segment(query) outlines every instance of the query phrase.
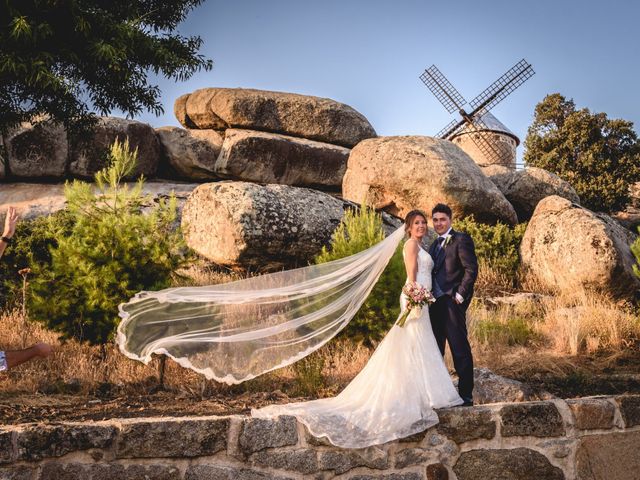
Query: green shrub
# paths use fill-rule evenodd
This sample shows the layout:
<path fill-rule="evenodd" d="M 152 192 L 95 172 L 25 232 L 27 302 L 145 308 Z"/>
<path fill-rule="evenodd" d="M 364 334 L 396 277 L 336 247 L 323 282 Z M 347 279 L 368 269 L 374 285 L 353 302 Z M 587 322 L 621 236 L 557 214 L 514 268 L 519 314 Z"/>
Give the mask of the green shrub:
<path fill-rule="evenodd" d="M 633 266 L 633 270 L 636 276 L 640 277 L 640 238 L 637 238 L 631 245 L 630 249 L 633 254 L 635 258 L 636 262 Z M 640 226 L 638 230 L 640 234 Z"/>
<path fill-rule="evenodd" d="M 369 296 L 349 324 L 341 334 L 358 341 L 363 341 L 370 345 L 383 337 L 396 319 L 400 311 L 399 302 L 400 293 L 406 279 L 406 273 L 403 260 L 401 244 L 395 252 Z M 315 263 L 323 263 L 355 254 L 370 247 L 384 239 L 384 234 L 381 217 L 373 210 L 363 206 L 357 211 L 347 211 L 340 225 L 335 231 L 329 248 L 323 248 L 322 252 L 315 258 Z"/>
<path fill-rule="evenodd" d="M 57 238 L 63 238 L 69 235 L 74 222 L 73 218 L 65 209 L 46 217 L 39 217 L 32 220 L 25 220 L 18 222 L 11 246 L 6 249 L 0 263 L 0 307 L 6 307 L 17 299 L 22 288 L 22 276 L 18 273 L 21 269 L 30 268 L 36 265 L 51 265 L 50 247 L 57 246 Z"/>
<path fill-rule="evenodd" d="M 473 239 L 478 260 L 481 265 L 491 268 L 501 274 L 515 277 L 520 263 L 519 248 L 526 229 L 526 223 L 522 223 L 512 227 L 499 222 L 495 225 L 489 225 L 477 222 L 472 215 L 454 222 L 454 229 L 469 234 Z"/>
<path fill-rule="evenodd" d="M 505 321 L 501 321 L 493 319 L 487 319 L 474 323 L 472 330 L 472 335 L 479 341 L 484 344 L 496 345 L 499 344 L 513 346 L 517 345 L 524 346 L 528 345 L 535 336 L 535 331 L 531 325 L 524 319 L 516 317 L 510 318 Z"/>
<path fill-rule="evenodd" d="M 134 170 L 138 151 L 130 152 L 128 142 L 121 144 L 116 141 L 112 147 L 109 166 L 95 175 L 95 185 L 77 181 L 65 185 L 65 194 L 73 224 L 70 235 L 58 237 L 57 242 L 50 250 L 51 263 L 38 266 L 33 282 L 30 308 L 33 317 L 61 334 L 62 338 L 74 338 L 94 344 L 104 344 L 111 338 L 118 323 L 118 305 L 127 300 L 140 290 L 155 290 L 168 287 L 173 273 L 187 261 L 187 250 L 180 232 L 174 226 L 177 216 L 175 197 L 155 205 L 143 214 L 142 207 L 151 200 L 142 195 L 143 178 L 132 188 L 121 182 Z"/>
<path fill-rule="evenodd" d="M 296 375 L 296 380 L 291 393 L 296 396 L 302 396 L 317 395 L 318 391 L 325 386 L 325 379 L 323 374 L 323 370 L 325 365 L 325 358 L 322 353 L 317 351 L 291 365 Z"/>

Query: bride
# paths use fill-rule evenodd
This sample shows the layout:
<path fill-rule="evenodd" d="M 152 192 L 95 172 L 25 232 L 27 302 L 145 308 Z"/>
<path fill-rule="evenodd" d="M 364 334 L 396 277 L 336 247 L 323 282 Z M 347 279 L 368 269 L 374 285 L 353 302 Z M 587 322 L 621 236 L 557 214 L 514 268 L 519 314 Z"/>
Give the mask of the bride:
<path fill-rule="evenodd" d="M 118 327 L 117 340 L 121 352 L 130 358 L 148 363 L 154 353 L 167 355 L 180 364 L 219 382 L 236 384 L 293 363 L 321 347 L 345 327 L 366 299 L 403 237 L 408 236 L 403 252 L 408 282 L 418 282 L 430 291 L 433 259 L 421 246 L 427 227 L 426 214 L 414 209 L 406 217 L 404 226 L 379 243 L 360 253 L 335 261 L 213 286 L 171 288 L 155 292 L 141 292 L 119 308 L 122 319 Z M 428 308 L 412 309 L 404 326 L 393 326 L 363 369 L 340 394 L 331 398 L 252 409 L 255 418 L 294 414 L 316 437 L 327 437 L 332 444 L 346 448 L 360 448 L 386 442 L 422 431 L 439 421 L 434 409 L 463 404 L 452 383 L 432 332 Z M 402 311 L 407 307 L 406 297 L 400 295 Z"/>
<path fill-rule="evenodd" d="M 432 331 L 427 307 L 411 313 L 404 327 L 394 325 L 375 351 L 364 368 L 338 396 L 305 402 L 269 406 L 252 410 L 252 417 L 271 417 L 279 415 L 295 415 L 315 437 L 326 436 L 333 445 L 348 448 L 359 448 L 386 442 L 422 431 L 438 422 L 438 418 L 434 408 L 458 405 L 463 403 L 452 383 Z M 413 210 L 405 218 L 405 230 L 409 237 L 404 246 L 403 253 L 407 274 L 407 282 L 417 282 L 431 291 L 431 272 L 433 261 L 430 255 L 422 247 L 422 240 L 427 231 L 427 219 L 421 211 Z M 403 293 L 400 299 L 402 310 L 406 309 L 406 298 Z"/>

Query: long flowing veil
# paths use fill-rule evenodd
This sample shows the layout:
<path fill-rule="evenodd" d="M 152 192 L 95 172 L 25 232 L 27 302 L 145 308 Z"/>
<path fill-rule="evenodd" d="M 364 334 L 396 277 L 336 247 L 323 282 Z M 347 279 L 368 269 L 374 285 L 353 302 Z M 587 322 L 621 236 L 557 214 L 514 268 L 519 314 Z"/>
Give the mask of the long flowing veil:
<path fill-rule="evenodd" d="M 180 364 L 219 382 L 237 384 L 278 368 L 291 364 L 320 348 L 348 324 L 368 296 L 396 249 L 405 231 L 401 226 L 385 239 L 360 253 L 331 262 L 249 278 L 221 285 L 171 288 L 159 291 L 144 291 L 119 306 L 119 315 L 123 318 L 117 329 L 117 342 L 122 353 L 130 358 L 148 363 L 154 353 L 167 355 Z"/>

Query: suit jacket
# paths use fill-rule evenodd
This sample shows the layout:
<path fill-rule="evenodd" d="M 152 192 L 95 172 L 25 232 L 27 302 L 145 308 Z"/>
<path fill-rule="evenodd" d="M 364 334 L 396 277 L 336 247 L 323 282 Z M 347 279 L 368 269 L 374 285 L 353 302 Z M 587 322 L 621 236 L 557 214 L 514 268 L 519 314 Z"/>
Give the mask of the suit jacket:
<path fill-rule="evenodd" d="M 478 264 L 473 241 L 470 235 L 452 230 L 449 232 L 452 237 L 442 251 L 437 252 L 437 238 L 428 249 L 434 261 L 432 276 L 444 293 L 453 297 L 458 292 L 463 298 L 467 304 L 473 295 L 474 285 L 478 272 Z"/>

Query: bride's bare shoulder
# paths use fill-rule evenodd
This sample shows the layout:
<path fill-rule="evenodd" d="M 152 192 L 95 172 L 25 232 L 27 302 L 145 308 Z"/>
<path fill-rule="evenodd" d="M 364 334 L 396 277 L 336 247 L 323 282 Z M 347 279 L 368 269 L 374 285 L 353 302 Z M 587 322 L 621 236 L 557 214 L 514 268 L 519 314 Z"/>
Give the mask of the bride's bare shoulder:
<path fill-rule="evenodd" d="M 417 240 L 410 238 L 405 243 L 403 249 L 406 253 L 410 253 L 417 254 L 420 248 Z"/>

